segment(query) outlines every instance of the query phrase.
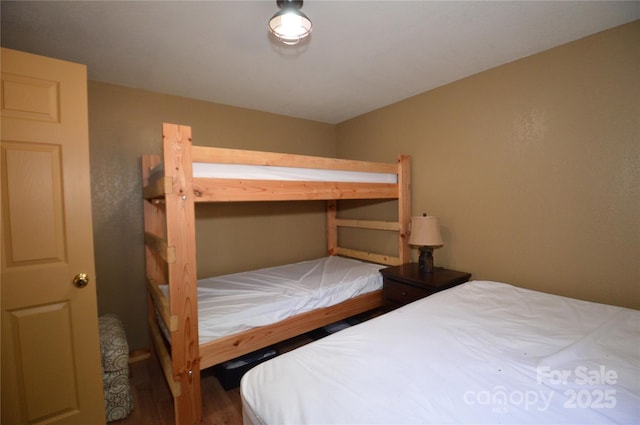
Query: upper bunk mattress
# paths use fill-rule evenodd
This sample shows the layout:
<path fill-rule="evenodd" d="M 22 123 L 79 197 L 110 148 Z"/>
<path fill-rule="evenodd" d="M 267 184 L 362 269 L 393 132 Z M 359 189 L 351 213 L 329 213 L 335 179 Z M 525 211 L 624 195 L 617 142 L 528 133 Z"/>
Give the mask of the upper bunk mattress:
<path fill-rule="evenodd" d="M 258 365 L 245 374 L 241 382 L 244 423 L 249 424 L 562 424 L 640 423 L 640 311 L 577 300 L 519 288 L 502 283 L 474 281 L 430 296 L 383 315 L 333 334 Z"/>
<path fill-rule="evenodd" d="M 379 270 L 385 266 L 337 256 L 331 256 L 297 263 L 214 277 L 198 280 L 198 304 L 199 340 L 200 344 L 249 329 L 272 324 L 292 316 L 319 308 L 331 306 L 362 294 L 381 289 L 382 285 L 382 277 Z M 163 292 L 167 295 L 167 285 L 160 285 Z"/>
<path fill-rule="evenodd" d="M 274 166 L 210 163 L 202 163 L 194 162 L 193 167 L 193 177 L 259 180 L 312 181 L 343 182 L 376 183 L 397 183 L 397 175 L 388 173 L 333 170 Z"/>
<path fill-rule="evenodd" d="M 291 167 L 237 164 L 213 163 L 193 162 L 192 167 L 193 176 L 197 178 L 211 178 L 257 180 L 307 181 L 328 182 L 371 183 L 381 183 L 394 184 L 398 183 L 397 174 L 389 173 L 320 169 Z M 150 176 L 151 180 L 161 177 L 164 173 L 163 164 L 159 164 L 151 172 Z"/>

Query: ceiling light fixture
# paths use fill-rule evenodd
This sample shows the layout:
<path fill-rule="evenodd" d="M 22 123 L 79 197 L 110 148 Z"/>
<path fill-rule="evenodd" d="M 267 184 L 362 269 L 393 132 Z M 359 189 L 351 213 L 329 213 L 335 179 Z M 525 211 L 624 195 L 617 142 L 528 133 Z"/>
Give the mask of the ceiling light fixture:
<path fill-rule="evenodd" d="M 269 29 L 273 36 L 283 43 L 289 45 L 293 45 L 297 44 L 311 34 L 312 24 L 309 18 L 299 10 L 303 4 L 303 0 L 276 0 L 277 6 L 281 9 L 269 20 Z"/>

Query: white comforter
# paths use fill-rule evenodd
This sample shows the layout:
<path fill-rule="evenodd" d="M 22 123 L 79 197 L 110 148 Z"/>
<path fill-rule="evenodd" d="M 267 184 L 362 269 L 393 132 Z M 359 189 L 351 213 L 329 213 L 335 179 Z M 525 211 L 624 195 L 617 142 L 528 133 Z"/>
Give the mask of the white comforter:
<path fill-rule="evenodd" d="M 252 369 L 243 377 L 241 387 L 245 424 L 421 424 L 522 423 L 535 424 L 640 423 L 640 311 L 580 301 L 518 288 L 501 283 L 474 281 L 431 296 L 278 357 Z"/>

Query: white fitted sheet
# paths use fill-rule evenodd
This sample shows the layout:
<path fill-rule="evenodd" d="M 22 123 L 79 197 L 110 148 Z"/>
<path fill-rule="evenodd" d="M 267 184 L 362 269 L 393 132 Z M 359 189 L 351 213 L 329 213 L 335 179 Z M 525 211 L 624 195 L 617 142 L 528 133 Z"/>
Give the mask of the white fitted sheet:
<path fill-rule="evenodd" d="M 193 163 L 193 176 L 195 177 L 240 179 L 311 181 L 348 182 L 393 183 L 397 183 L 397 174 L 335 170 L 289 167 L 234 164 L 204 163 Z"/>
<path fill-rule="evenodd" d="M 231 179 L 264 180 L 307 181 L 346 182 L 369 183 L 385 183 L 396 184 L 398 180 L 396 173 L 382 173 L 304 168 L 292 167 L 270 166 L 235 164 L 211 163 L 193 162 L 192 167 L 193 177 L 204 178 L 222 178 Z M 163 165 L 161 164 L 152 170 L 151 177 L 152 179 L 163 175 Z"/>
<path fill-rule="evenodd" d="M 334 305 L 362 294 L 381 289 L 382 279 L 379 270 L 385 266 L 342 257 L 330 256 L 322 258 L 280 266 L 198 280 L 198 318 L 199 340 L 200 344 L 255 327 L 273 324 L 292 316 L 319 308 Z M 167 297 L 168 290 L 167 285 L 160 285 L 161 289 Z"/>
<path fill-rule="evenodd" d="M 537 424 L 640 423 L 640 311 L 581 301 L 523 289 L 497 282 L 475 281 L 433 295 L 275 358 L 253 368 L 242 378 L 241 391 L 245 424 L 446 424 L 500 423 Z"/>

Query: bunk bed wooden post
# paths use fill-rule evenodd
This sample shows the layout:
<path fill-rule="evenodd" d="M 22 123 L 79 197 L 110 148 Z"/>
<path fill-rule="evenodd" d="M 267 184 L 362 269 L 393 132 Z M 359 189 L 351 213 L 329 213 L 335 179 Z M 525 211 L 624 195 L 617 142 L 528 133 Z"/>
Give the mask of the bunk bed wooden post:
<path fill-rule="evenodd" d="M 176 316 L 178 326 L 171 336 L 171 356 L 174 379 L 180 382 L 180 393 L 174 396 L 174 415 L 176 424 L 202 424 L 202 414 L 197 306 L 197 281 L 196 263 L 194 194 L 192 188 L 191 127 L 169 124 L 163 124 L 163 152 L 165 175 L 171 179 L 172 185 L 171 191 L 165 195 L 165 204 L 167 233 L 166 238 L 168 247 L 177 247 L 173 261 L 168 263 L 169 293 L 169 308 L 171 316 Z"/>
<path fill-rule="evenodd" d="M 411 252 L 409 244 L 409 227 L 411 212 L 411 176 L 410 157 L 407 155 L 398 155 L 398 208 L 399 230 L 399 258 L 402 264 L 410 262 L 411 258 Z"/>
<path fill-rule="evenodd" d="M 327 236 L 327 250 L 329 255 L 335 255 L 338 245 L 338 238 L 337 234 L 338 230 L 337 219 L 337 200 L 326 200 Z"/>

